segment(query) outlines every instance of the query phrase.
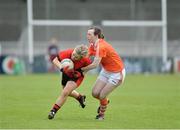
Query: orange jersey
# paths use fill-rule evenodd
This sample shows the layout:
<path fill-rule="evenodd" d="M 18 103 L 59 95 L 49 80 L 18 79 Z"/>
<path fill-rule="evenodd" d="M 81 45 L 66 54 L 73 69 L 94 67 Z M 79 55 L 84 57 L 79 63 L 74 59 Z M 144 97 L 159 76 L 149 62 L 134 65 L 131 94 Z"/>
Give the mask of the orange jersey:
<path fill-rule="evenodd" d="M 89 55 L 91 56 L 95 56 L 103 58 L 101 60 L 101 64 L 106 71 L 113 72 L 119 72 L 123 70 L 124 69 L 124 65 L 122 59 L 120 57 L 111 45 L 104 40 L 100 38 L 98 42 L 96 47 L 94 44 L 90 44 L 89 51 Z"/>

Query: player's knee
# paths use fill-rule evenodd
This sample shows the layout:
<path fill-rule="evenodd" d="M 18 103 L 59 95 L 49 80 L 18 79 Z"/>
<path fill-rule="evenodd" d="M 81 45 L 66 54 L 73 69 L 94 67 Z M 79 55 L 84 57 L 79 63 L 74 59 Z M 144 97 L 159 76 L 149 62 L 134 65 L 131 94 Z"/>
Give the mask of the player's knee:
<path fill-rule="evenodd" d="M 69 91 L 65 90 L 64 90 L 62 94 L 63 97 L 67 97 L 70 93 Z"/>
<path fill-rule="evenodd" d="M 92 96 L 95 98 L 99 98 L 99 93 L 95 92 L 92 92 Z"/>

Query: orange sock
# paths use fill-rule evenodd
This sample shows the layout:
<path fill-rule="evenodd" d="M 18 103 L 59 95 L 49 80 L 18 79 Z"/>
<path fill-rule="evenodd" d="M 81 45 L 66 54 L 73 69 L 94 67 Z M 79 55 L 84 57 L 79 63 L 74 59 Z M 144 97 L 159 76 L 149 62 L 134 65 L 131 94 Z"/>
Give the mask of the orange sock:
<path fill-rule="evenodd" d="M 99 113 L 100 115 L 104 115 L 105 112 L 108 104 L 109 102 L 110 101 L 106 98 L 101 100 L 100 101 L 100 109 Z"/>
<path fill-rule="evenodd" d="M 100 101 L 100 105 L 106 106 L 108 104 L 108 100 L 109 99 L 105 98 L 101 100 Z"/>

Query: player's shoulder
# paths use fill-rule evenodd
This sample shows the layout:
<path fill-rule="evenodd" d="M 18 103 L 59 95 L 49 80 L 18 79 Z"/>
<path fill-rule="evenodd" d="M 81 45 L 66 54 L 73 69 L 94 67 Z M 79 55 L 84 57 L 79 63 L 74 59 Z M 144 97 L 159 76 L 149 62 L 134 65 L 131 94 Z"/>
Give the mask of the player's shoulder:
<path fill-rule="evenodd" d="M 64 53 L 72 53 L 73 51 L 73 49 L 69 48 L 71 49 L 62 50 L 59 52 Z"/>
<path fill-rule="evenodd" d="M 85 57 L 80 60 L 83 62 L 90 62 L 91 61 L 90 57 Z"/>
<path fill-rule="evenodd" d="M 61 58 L 62 59 L 67 58 L 71 58 L 71 55 L 73 51 L 73 49 L 68 49 L 60 51 L 59 55 Z"/>
<path fill-rule="evenodd" d="M 102 40 L 102 41 L 100 45 L 100 48 L 105 48 L 108 49 L 106 48 L 111 49 L 112 47 L 112 45 L 108 42 L 103 39 Z"/>
<path fill-rule="evenodd" d="M 111 43 L 107 43 L 109 42 L 103 39 L 100 39 L 99 42 L 101 45 L 106 46 L 110 44 Z"/>

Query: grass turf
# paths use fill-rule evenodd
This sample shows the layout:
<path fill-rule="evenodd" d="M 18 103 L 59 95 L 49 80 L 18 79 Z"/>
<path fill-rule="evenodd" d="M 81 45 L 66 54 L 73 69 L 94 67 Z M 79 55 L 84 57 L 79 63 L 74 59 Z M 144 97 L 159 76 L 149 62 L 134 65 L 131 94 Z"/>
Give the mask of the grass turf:
<path fill-rule="evenodd" d="M 3 129 L 7 128 L 12 129 L 55 129 L 53 128 L 63 129 L 123 129 L 127 128 L 132 129 L 156 129 L 165 128 L 169 129 L 180 128 L 180 75 L 127 75 L 123 86 L 119 87 L 109 96 L 110 100 L 110 103 L 107 109 L 105 120 L 101 121 L 95 120 L 96 112 L 98 105 L 98 101 L 91 96 L 91 92 L 93 84 L 96 80 L 96 76 L 88 75 L 81 86 L 76 90 L 87 95 L 87 105 L 85 109 L 81 108 L 76 100 L 69 98 L 53 120 L 48 120 L 47 117 L 48 113 L 61 91 L 60 82 L 60 77 L 56 74 L 36 74 L 38 75 L 15 76 L 6 76 L 0 75 L 0 128 Z"/>

